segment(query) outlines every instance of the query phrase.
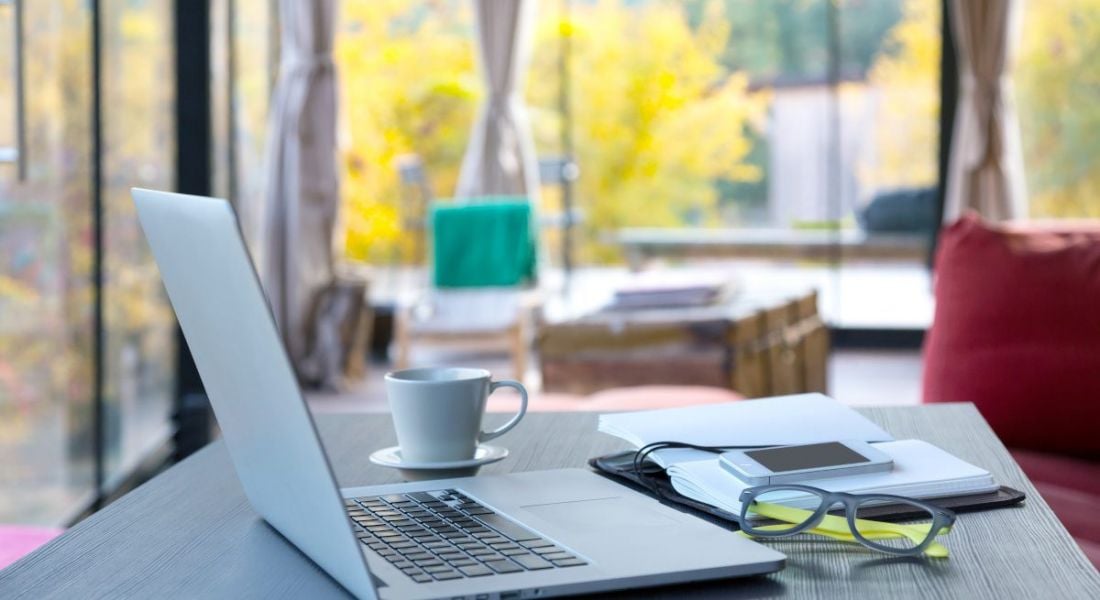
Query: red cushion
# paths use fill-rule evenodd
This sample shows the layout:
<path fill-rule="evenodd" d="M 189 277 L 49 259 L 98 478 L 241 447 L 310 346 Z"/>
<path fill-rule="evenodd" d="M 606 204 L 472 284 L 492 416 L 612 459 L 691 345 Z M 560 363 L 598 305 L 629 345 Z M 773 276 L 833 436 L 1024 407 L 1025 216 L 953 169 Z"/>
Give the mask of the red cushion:
<path fill-rule="evenodd" d="M 1100 505 L 1100 461 L 1091 461 L 1056 455 L 1023 450 L 1013 449 L 1012 454 L 1016 461 L 1035 485 L 1041 495 L 1093 563 L 1100 569 L 1100 513 L 1097 509 Z"/>
<path fill-rule="evenodd" d="M 969 215 L 943 230 L 936 260 L 936 313 L 925 344 L 924 401 L 973 401 L 1002 440 L 1009 446 L 1100 457 L 1100 353 L 1100 225 L 1095 223 L 1058 228 L 1054 226 L 992 227 Z"/>

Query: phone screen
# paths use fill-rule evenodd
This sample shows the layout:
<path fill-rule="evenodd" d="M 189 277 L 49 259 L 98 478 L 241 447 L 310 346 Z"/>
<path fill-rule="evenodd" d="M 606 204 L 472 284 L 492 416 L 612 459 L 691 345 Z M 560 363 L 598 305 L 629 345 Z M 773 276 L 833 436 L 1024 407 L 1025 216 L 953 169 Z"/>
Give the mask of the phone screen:
<path fill-rule="evenodd" d="M 844 444 L 834 442 L 746 451 L 743 453 L 773 472 L 781 472 L 871 462 L 868 458 L 856 452 Z"/>

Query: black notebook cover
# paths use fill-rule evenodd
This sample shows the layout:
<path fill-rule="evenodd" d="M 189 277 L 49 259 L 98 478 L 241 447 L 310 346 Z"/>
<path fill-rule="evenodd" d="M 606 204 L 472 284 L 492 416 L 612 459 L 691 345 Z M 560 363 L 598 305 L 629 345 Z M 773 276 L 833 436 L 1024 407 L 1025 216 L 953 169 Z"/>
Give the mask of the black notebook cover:
<path fill-rule="evenodd" d="M 673 488 L 665 470 L 648 459 L 642 468 L 646 476 L 644 482 L 633 469 L 634 450 L 589 459 L 589 465 L 599 473 L 636 490 L 651 496 L 656 496 L 661 502 L 693 514 L 729 529 L 739 529 L 738 517 L 718 508 L 691 499 L 681 495 Z M 1011 506 L 1022 502 L 1025 498 L 1023 492 L 1003 486 L 994 492 L 930 499 L 926 502 L 960 513 L 978 511 Z M 865 511 L 861 507 L 861 516 L 887 521 L 902 521 L 923 517 L 926 513 L 918 512 L 901 505 L 881 505 Z M 661 494 L 654 494 L 652 488 L 655 483 Z"/>

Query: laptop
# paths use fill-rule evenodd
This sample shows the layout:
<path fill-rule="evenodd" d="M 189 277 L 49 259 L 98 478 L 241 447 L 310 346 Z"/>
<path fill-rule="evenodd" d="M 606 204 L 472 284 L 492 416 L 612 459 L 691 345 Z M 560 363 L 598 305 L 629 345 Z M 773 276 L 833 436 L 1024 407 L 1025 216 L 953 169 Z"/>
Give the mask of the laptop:
<path fill-rule="evenodd" d="M 133 189 L 138 215 L 215 413 L 233 463 L 249 502 L 262 518 L 357 598 L 530 598 L 607 591 L 769 573 L 784 567 L 786 556 L 581 468 L 339 489 L 293 371 L 230 205 L 225 200 Z M 373 446 L 365 439 L 363 457 Z"/>

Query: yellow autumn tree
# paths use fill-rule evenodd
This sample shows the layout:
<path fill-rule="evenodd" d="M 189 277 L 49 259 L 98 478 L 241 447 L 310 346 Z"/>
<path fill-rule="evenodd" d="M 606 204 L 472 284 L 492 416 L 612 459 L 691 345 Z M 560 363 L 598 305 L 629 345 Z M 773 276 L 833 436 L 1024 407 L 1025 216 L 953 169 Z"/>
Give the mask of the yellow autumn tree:
<path fill-rule="evenodd" d="M 874 132 L 877 154 L 875 167 L 860 173 L 872 189 L 881 188 L 926 186 L 937 179 L 939 96 L 939 75 L 941 55 L 940 4 L 926 0 L 906 0 L 903 6 L 903 17 L 887 36 L 884 51 L 873 65 L 869 74 L 869 81 L 879 95 Z"/>
<path fill-rule="evenodd" d="M 718 222 L 716 179 L 752 182 L 763 175 L 746 160 L 753 145 L 745 130 L 764 117 L 765 99 L 748 93 L 746 76 L 728 72 L 719 62 L 730 32 L 721 2 L 708 3 L 702 24 L 694 29 L 688 24 L 682 4 L 674 2 L 654 2 L 630 8 L 616 0 L 574 7 L 568 21 L 544 19 L 537 36 L 539 46 L 556 45 L 555 36 L 571 36 L 572 123 L 576 159 L 581 169 L 577 199 L 587 218 L 580 259 L 603 261 L 617 259 L 616 249 L 598 243 L 605 233 L 624 226 L 683 226 L 689 214 L 706 225 Z M 552 112 L 559 82 L 555 65 L 534 61 L 528 100 L 539 112 Z"/>
<path fill-rule="evenodd" d="M 471 2 L 441 3 L 411 8 L 406 0 L 344 1 L 341 14 L 342 30 L 335 50 L 341 74 L 342 103 L 343 217 L 345 223 L 347 255 L 352 259 L 380 262 L 412 261 L 418 230 L 405 231 L 396 161 L 404 154 L 419 154 L 437 194 L 448 195 L 454 186 L 480 89 L 475 70 Z"/>
<path fill-rule="evenodd" d="M 1020 123 L 1031 217 L 1099 217 L 1100 211 L 1100 111 L 1090 99 L 1100 81 L 1100 70 L 1094 58 L 1100 49 L 1100 0 L 1054 0 L 1026 3 L 1020 42 L 1012 75 Z M 887 93 L 882 116 L 890 125 L 879 124 L 879 147 L 882 151 L 879 176 L 897 181 L 910 173 L 915 177 L 926 177 L 936 169 L 931 161 L 937 132 L 932 127 L 894 136 L 892 127 L 904 126 L 905 118 L 913 125 L 934 122 L 939 99 L 914 91 L 939 77 L 939 9 L 935 3 L 919 0 L 907 0 L 904 17 L 889 34 L 892 51 L 884 54 L 874 65 L 870 78 Z M 914 152 L 912 140 L 922 149 Z"/>
<path fill-rule="evenodd" d="M 553 8 L 544 6 L 540 15 L 526 93 L 531 106 L 538 149 L 545 154 L 559 152 L 559 75 L 556 49 L 563 35 L 571 41 L 572 122 L 576 158 L 581 170 L 576 198 L 586 218 L 579 250 L 581 260 L 614 260 L 616 251 L 599 243 L 602 233 L 623 226 L 671 226 L 683 224 L 687 215 L 708 224 L 718 221 L 716 179 L 746 181 L 762 176 L 745 160 L 753 145 L 745 130 L 763 117 L 764 99 L 748 94 L 746 77 L 728 71 L 719 63 L 730 31 L 720 2 L 711 2 L 701 26 L 689 26 L 682 4 L 670 1 L 635 4 L 608 0 L 575 6 L 566 19 Z M 345 28 L 337 49 L 344 88 L 346 149 L 345 211 L 348 256 L 368 260 L 409 260 L 417 233 L 403 230 L 395 161 L 404 152 L 420 154 L 437 195 L 451 194 L 481 89 L 475 69 L 472 20 L 467 3 L 436 3 L 411 9 L 407 1 L 345 2 Z"/>
<path fill-rule="evenodd" d="M 1100 109 L 1094 99 L 1100 82 L 1100 67 L 1095 59 L 1100 49 L 1100 0 L 1050 0 L 1027 3 L 1015 77 L 1030 201 L 1030 214 L 1035 217 L 1100 217 Z"/>

